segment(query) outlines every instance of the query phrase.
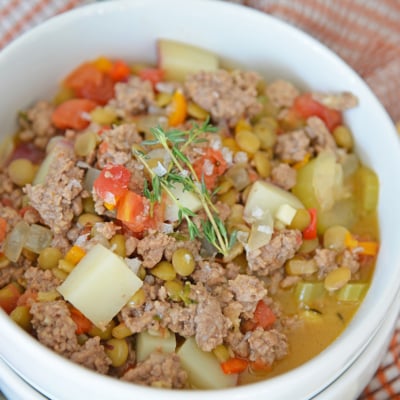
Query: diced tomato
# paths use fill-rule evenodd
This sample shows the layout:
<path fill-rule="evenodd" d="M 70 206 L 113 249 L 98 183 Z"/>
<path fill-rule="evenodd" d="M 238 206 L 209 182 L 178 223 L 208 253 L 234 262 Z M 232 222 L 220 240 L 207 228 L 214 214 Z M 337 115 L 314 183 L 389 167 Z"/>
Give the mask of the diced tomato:
<path fill-rule="evenodd" d="M 91 321 L 82 314 L 79 310 L 74 307 L 70 306 L 70 312 L 72 320 L 73 320 L 77 327 L 75 333 L 79 335 L 79 334 L 83 334 L 89 332 L 93 325 Z"/>
<path fill-rule="evenodd" d="M 212 190 L 215 188 L 218 178 L 226 171 L 227 165 L 225 160 L 222 154 L 219 150 L 215 150 L 211 148 L 208 148 L 205 154 L 200 158 L 193 163 L 193 168 L 197 176 L 200 181 L 203 179 L 208 190 Z"/>
<path fill-rule="evenodd" d="M 309 240 L 315 239 L 317 236 L 317 210 L 313 208 L 312 208 L 308 210 L 311 219 L 308 227 L 302 231 L 303 237 L 304 239 Z"/>
<path fill-rule="evenodd" d="M 17 305 L 20 306 L 26 306 L 30 307 L 32 303 L 36 301 L 38 293 L 37 290 L 34 290 L 29 288 L 23 293 L 22 293 L 18 300 Z"/>
<path fill-rule="evenodd" d="M 257 304 L 254 314 L 253 319 L 256 325 L 256 327 L 260 327 L 264 329 L 268 329 L 269 328 L 275 323 L 276 319 L 276 317 L 274 313 L 268 305 L 262 300 L 260 300 Z"/>
<path fill-rule="evenodd" d="M 94 182 L 93 187 L 97 195 L 106 203 L 112 206 L 115 206 L 119 200 L 128 190 L 128 186 L 131 176 L 131 172 L 127 168 L 122 165 L 117 165 L 109 164 L 104 167 Z"/>
<path fill-rule="evenodd" d="M 124 61 L 120 60 L 115 60 L 112 64 L 109 74 L 111 78 L 114 82 L 118 82 L 127 80 L 131 73 L 131 71 L 129 67 Z"/>
<path fill-rule="evenodd" d="M 221 363 L 221 367 L 224 373 L 227 374 L 235 374 L 243 372 L 246 369 L 248 365 L 249 364 L 247 360 L 235 357 L 233 357 L 224 362 Z"/>
<path fill-rule="evenodd" d="M 311 93 L 306 93 L 297 97 L 295 100 L 291 110 L 296 114 L 297 114 L 304 118 L 308 118 L 312 116 L 316 116 L 322 119 L 325 123 L 328 129 L 332 132 L 334 128 L 342 123 L 342 116 L 340 112 L 336 110 L 329 108 L 322 104 L 314 100 Z"/>
<path fill-rule="evenodd" d="M 158 68 L 143 68 L 138 72 L 138 76 L 143 80 L 147 80 L 151 82 L 154 86 L 159 82 L 163 80 L 164 76 L 164 72 L 162 69 Z"/>
<path fill-rule="evenodd" d="M 247 332 L 255 330 L 258 326 L 265 330 L 271 328 L 276 321 L 276 317 L 274 313 L 268 305 L 261 299 L 257 304 L 254 314 L 252 319 L 243 321 L 241 325 L 241 329 L 243 332 Z"/>
<path fill-rule="evenodd" d="M 4 287 L 0 290 L 0 307 L 8 314 L 10 314 L 14 309 L 17 305 L 19 299 L 21 295 L 21 292 L 17 285 L 13 283 L 10 283 Z"/>
<path fill-rule="evenodd" d="M 74 91 L 77 97 L 93 100 L 97 103 L 103 105 L 107 103 L 114 95 L 114 83 L 110 75 L 97 68 L 94 63 L 87 62 L 82 64 L 70 73 L 66 78 L 63 84 Z"/>
<path fill-rule="evenodd" d="M 89 125 L 89 121 L 84 117 L 84 113 L 87 113 L 93 110 L 97 105 L 94 101 L 85 99 L 70 99 L 60 104 L 54 111 L 52 115 L 52 121 L 55 126 L 60 129 L 70 129 L 81 130 L 85 128 Z"/>

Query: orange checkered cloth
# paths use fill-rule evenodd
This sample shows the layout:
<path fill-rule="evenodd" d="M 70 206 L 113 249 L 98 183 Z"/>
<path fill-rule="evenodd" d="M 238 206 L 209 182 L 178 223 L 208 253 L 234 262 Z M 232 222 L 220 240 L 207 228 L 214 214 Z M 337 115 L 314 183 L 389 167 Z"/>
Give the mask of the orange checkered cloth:
<path fill-rule="evenodd" d="M 400 0 L 227 0 L 252 7 L 286 21 L 313 36 L 333 50 L 358 72 L 370 86 L 382 103 L 394 121 L 398 121 L 398 127 L 400 127 Z M 0 0 L 0 50 L 20 34 L 54 15 L 95 0 Z M 400 399 L 400 320 L 399 318 L 390 346 L 376 374 L 361 396 L 358 400 L 377 400 Z"/>

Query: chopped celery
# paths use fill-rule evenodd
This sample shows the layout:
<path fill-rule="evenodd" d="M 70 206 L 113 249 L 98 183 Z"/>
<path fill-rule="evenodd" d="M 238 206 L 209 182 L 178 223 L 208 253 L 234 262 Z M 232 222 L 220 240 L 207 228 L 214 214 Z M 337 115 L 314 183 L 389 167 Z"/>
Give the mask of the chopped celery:
<path fill-rule="evenodd" d="M 175 334 L 169 331 L 165 331 L 162 335 L 153 335 L 147 332 L 142 332 L 137 335 L 136 340 L 136 356 L 138 362 L 142 361 L 148 357 L 153 351 L 160 350 L 163 352 L 168 353 L 174 352 L 176 347 L 176 341 Z"/>
<path fill-rule="evenodd" d="M 227 375 L 223 372 L 219 362 L 213 353 L 205 352 L 198 347 L 194 338 L 188 338 L 181 347 L 178 352 L 183 367 L 188 373 L 190 382 L 195 388 L 202 389 L 219 389 L 236 386 L 237 378 L 237 374 L 231 374 Z"/>
<path fill-rule="evenodd" d="M 310 304 L 317 300 L 318 300 L 324 297 L 326 293 L 323 282 L 299 282 L 295 288 L 295 297 L 299 303 Z"/>
<path fill-rule="evenodd" d="M 337 292 L 336 296 L 339 301 L 345 301 L 354 302 L 362 300 L 367 290 L 368 286 L 366 283 L 348 283 L 342 288 Z"/>
<path fill-rule="evenodd" d="M 323 234 L 327 228 L 337 225 L 340 225 L 350 230 L 353 226 L 357 219 L 357 209 L 356 204 L 353 198 L 343 199 L 336 202 L 334 206 L 330 210 L 323 212 L 318 212 L 318 222 L 317 226 L 319 234 Z"/>
<path fill-rule="evenodd" d="M 367 167 L 361 166 L 357 171 L 354 178 L 355 180 L 355 191 L 357 199 L 358 204 L 362 212 L 368 213 L 376 210 L 377 205 L 378 201 L 379 191 L 379 181 L 377 176 L 372 170 Z"/>

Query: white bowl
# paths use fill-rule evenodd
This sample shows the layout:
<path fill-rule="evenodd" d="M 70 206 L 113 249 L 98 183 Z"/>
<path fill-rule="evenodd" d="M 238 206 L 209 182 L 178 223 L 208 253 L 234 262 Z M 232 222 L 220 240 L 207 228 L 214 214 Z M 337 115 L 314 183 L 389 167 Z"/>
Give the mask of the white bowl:
<path fill-rule="evenodd" d="M 156 55 L 155 40 L 161 37 L 184 41 L 212 50 L 227 60 L 234 60 L 245 68 L 258 70 L 268 78 L 279 77 L 287 78 L 308 88 L 323 91 L 352 91 L 360 100 L 360 106 L 346 114 L 346 120 L 353 130 L 361 159 L 378 173 L 380 180 L 379 210 L 381 245 L 376 271 L 371 287 L 361 307 L 344 333 L 322 353 L 307 363 L 285 374 L 260 383 L 216 392 L 163 391 L 126 383 L 94 373 L 64 359 L 44 347 L 10 321 L 4 313 L 0 313 L 0 356 L 38 391 L 53 399 L 119 399 L 138 398 L 171 400 L 214 398 L 221 400 L 248 399 L 308 399 L 320 392 L 342 374 L 368 346 L 382 324 L 400 288 L 400 236 L 396 233 L 400 225 L 400 214 L 397 210 L 400 188 L 397 174 L 400 169 L 400 146 L 393 124 L 369 88 L 343 61 L 316 41 L 292 27 L 259 12 L 239 6 L 218 1 L 202 0 L 146 0 L 107 2 L 81 8 L 55 18 L 22 36 L 0 53 L 0 92 L 3 99 L 0 106 L 0 133 L 5 136 L 13 132 L 16 111 L 27 107 L 35 100 L 51 97 L 60 79 L 81 62 L 103 54 L 124 59 L 155 61 Z M 359 389 L 368 382 L 357 382 Z"/>

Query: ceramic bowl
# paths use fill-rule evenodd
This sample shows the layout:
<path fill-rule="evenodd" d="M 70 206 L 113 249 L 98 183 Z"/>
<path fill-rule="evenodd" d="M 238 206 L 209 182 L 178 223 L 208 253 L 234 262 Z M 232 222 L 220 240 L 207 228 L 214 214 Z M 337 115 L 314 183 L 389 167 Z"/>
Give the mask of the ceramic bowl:
<path fill-rule="evenodd" d="M 221 391 L 194 392 L 158 390 L 126 383 L 89 371 L 53 353 L 16 326 L 4 313 L 0 312 L 0 357 L 37 390 L 52 399 L 125 399 L 138 398 L 170 400 L 215 398 L 219 400 L 258 399 L 280 400 L 312 398 L 341 376 L 368 347 L 381 326 L 400 289 L 400 237 L 397 233 L 400 226 L 400 214 L 397 210 L 400 188 L 398 173 L 400 169 L 400 148 L 394 127 L 386 112 L 361 78 L 333 53 L 315 40 L 296 29 L 263 13 L 244 7 L 220 1 L 202 0 L 136 0 L 128 1 L 120 0 L 85 6 L 57 17 L 28 32 L 5 48 L 0 54 L 0 91 L 2 98 L 0 105 L 0 135 L 5 136 L 14 132 L 16 111 L 27 107 L 36 100 L 51 97 L 60 79 L 81 62 L 103 54 L 124 59 L 154 62 L 156 58 L 156 40 L 161 37 L 183 41 L 212 50 L 223 59 L 260 72 L 268 79 L 279 77 L 288 78 L 304 88 L 322 91 L 351 91 L 360 99 L 360 106 L 346 113 L 346 121 L 352 129 L 362 161 L 376 171 L 380 180 L 379 214 L 381 245 L 375 273 L 369 292 L 351 323 L 339 338 L 320 354 L 305 364 L 287 373 L 263 382 Z M 355 384 L 359 392 L 367 382 L 358 380 Z"/>

